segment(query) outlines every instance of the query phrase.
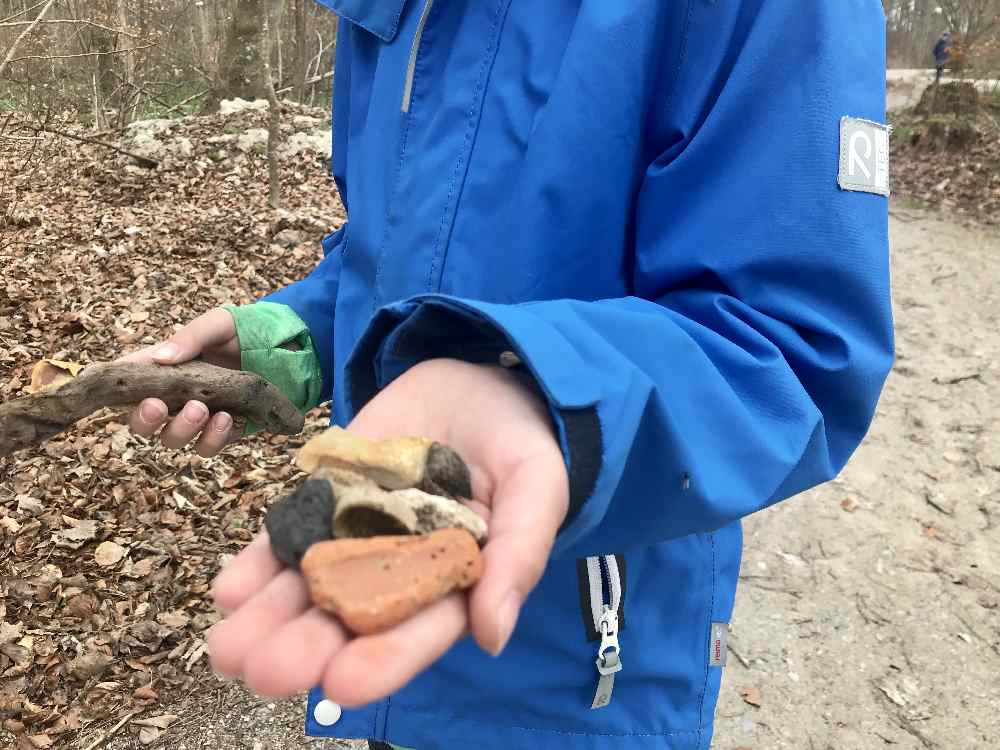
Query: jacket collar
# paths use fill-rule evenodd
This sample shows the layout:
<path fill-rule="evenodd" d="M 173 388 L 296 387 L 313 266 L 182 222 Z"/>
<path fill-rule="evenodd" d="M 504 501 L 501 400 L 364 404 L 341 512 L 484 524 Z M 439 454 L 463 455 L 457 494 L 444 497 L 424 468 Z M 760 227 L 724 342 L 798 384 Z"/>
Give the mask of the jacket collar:
<path fill-rule="evenodd" d="M 386 42 L 391 42 L 395 37 L 398 29 L 399 21 L 407 0 L 316 0 L 321 4 L 328 8 L 346 20 L 368 31 Z"/>

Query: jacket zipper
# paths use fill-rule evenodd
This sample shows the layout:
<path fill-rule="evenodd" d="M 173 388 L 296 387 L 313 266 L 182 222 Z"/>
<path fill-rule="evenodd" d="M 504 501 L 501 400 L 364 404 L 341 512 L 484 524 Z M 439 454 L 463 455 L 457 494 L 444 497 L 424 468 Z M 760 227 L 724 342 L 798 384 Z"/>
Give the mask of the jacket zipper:
<path fill-rule="evenodd" d="M 618 633 L 619 623 L 618 614 L 621 603 L 622 590 L 620 573 L 615 555 L 601 555 L 587 558 L 588 577 L 590 589 L 590 602 L 595 629 L 602 637 L 595 662 L 599 676 L 597 687 L 591 708 L 595 709 L 607 706 L 611 700 L 616 673 L 622 670 Z M 607 587 L 609 602 L 604 601 L 604 587 Z"/>
<path fill-rule="evenodd" d="M 406 73 L 403 96 L 401 106 L 401 113 L 408 113 L 410 107 L 410 103 L 416 62 L 422 36 L 428 16 L 434 4 L 434 0 L 426 0 L 420 16 L 413 42 L 411 46 Z"/>

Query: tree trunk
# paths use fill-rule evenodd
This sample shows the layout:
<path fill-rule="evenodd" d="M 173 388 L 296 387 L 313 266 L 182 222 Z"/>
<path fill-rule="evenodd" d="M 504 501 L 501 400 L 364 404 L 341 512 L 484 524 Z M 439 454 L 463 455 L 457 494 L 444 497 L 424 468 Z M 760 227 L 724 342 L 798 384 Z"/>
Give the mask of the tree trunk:
<path fill-rule="evenodd" d="M 261 22 L 267 7 L 265 0 L 234 0 L 233 13 L 228 25 L 219 64 L 219 75 L 213 95 L 206 101 L 206 106 L 217 110 L 220 100 L 238 97 L 246 99 L 253 99 L 265 93 L 261 89 L 259 72 L 261 64 Z"/>
<path fill-rule="evenodd" d="M 262 78 L 261 83 L 269 103 L 269 113 L 267 151 L 269 188 L 269 205 L 273 208 L 280 208 L 280 176 L 278 166 L 277 150 L 280 136 L 280 104 L 275 91 L 271 62 L 275 48 L 283 7 L 283 0 L 270 0 L 268 11 L 267 27 L 263 36 L 264 41 L 261 66 Z"/>
<path fill-rule="evenodd" d="M 308 50 L 306 30 L 306 0 L 295 0 L 295 15 L 294 19 L 295 35 L 295 55 L 292 76 L 293 74 L 292 84 L 296 86 L 295 93 L 295 99 L 301 103 L 305 102 L 308 55 Z"/>

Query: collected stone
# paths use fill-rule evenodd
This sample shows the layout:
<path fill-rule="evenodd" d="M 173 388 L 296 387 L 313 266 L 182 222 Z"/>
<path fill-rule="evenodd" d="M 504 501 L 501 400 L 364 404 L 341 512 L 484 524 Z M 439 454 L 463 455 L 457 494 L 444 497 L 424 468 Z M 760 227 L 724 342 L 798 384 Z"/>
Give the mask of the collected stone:
<path fill-rule="evenodd" d="M 303 556 L 311 545 L 331 539 L 334 508 L 334 497 L 331 483 L 325 478 L 310 478 L 289 495 L 271 505 L 265 518 L 264 523 L 270 537 L 271 547 L 276 557 L 287 566 L 298 568 Z"/>
<path fill-rule="evenodd" d="M 485 543 L 487 528 L 485 520 L 468 507 L 453 499 L 430 494 L 418 489 L 386 491 L 374 485 L 334 483 L 336 506 L 333 516 L 333 535 L 337 538 L 366 537 L 407 534 L 424 534 L 447 528 L 462 528 L 468 531 L 479 544 Z"/>
<path fill-rule="evenodd" d="M 313 544 L 306 553 L 301 564 L 313 602 L 320 608 L 334 615 L 353 633 L 367 635 L 393 627 L 457 589 L 469 588 L 483 574 L 480 550 L 473 536 L 463 529 L 450 528 L 415 536 L 386 536 L 358 539 L 341 539 Z"/>
<path fill-rule="evenodd" d="M 426 438 L 410 437 L 371 441 L 337 427 L 333 427 L 308 441 L 299 452 L 295 462 L 305 471 L 311 473 L 320 468 L 337 468 L 360 472 L 384 488 L 390 490 L 416 488 L 432 494 L 455 498 L 472 498 L 470 471 L 462 458 L 450 448 Z"/>

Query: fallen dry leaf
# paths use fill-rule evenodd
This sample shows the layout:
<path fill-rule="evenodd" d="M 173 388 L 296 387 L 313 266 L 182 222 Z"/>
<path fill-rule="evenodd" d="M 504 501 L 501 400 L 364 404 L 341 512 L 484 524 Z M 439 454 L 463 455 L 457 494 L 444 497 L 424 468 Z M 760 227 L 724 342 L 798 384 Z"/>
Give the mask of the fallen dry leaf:
<path fill-rule="evenodd" d="M 135 689 L 132 694 L 133 698 L 142 701 L 154 701 L 158 699 L 159 695 L 151 686 L 145 685 Z"/>
<path fill-rule="evenodd" d="M 156 728 L 163 730 L 168 728 L 179 716 L 171 714 L 163 714 L 158 716 L 132 720 L 132 724 L 136 726 Z"/>
<path fill-rule="evenodd" d="M 85 366 L 81 364 L 50 359 L 45 359 L 38 362 L 32 370 L 30 384 L 24 388 L 26 393 L 32 394 L 55 389 L 74 379 Z"/>
<path fill-rule="evenodd" d="M 138 740 L 143 745 L 148 745 L 157 740 L 163 733 L 163 731 L 159 729 L 151 727 L 142 727 L 140 730 Z"/>
<path fill-rule="evenodd" d="M 67 669 L 70 675 L 81 680 L 86 680 L 101 675 L 112 661 L 111 657 L 101 652 L 92 652 L 78 657 L 67 664 Z"/>
<path fill-rule="evenodd" d="M 78 549 L 86 542 L 96 537 L 97 533 L 97 522 L 93 520 L 84 520 L 77 523 L 69 528 L 60 530 L 52 534 L 52 541 L 58 546 L 67 547 L 73 549 Z"/>
<path fill-rule="evenodd" d="M 122 560 L 126 553 L 126 549 L 112 541 L 106 541 L 99 544 L 94 553 L 96 563 L 103 567 L 109 567 L 115 565 Z"/>
<path fill-rule="evenodd" d="M 740 692 L 742 699 L 748 704 L 756 707 L 760 707 L 762 698 L 760 689 L 756 687 L 743 687 Z"/>

